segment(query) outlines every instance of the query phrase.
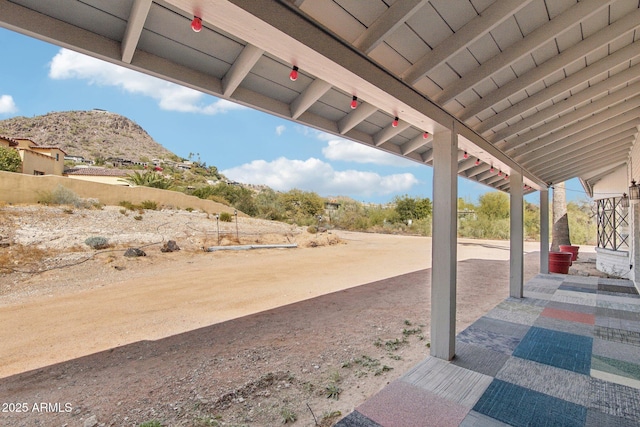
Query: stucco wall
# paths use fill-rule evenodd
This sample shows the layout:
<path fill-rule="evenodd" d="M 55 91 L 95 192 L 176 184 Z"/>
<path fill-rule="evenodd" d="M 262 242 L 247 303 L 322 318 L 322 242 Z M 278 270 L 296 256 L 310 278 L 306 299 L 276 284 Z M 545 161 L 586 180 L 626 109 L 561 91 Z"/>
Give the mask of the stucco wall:
<path fill-rule="evenodd" d="M 109 176 L 102 176 L 80 175 L 69 175 L 68 178 L 76 180 L 79 180 L 91 182 L 95 182 L 105 184 L 123 186 L 130 186 L 125 180 L 124 182 L 125 177 Z"/>
<path fill-rule="evenodd" d="M 34 175 L 34 171 L 38 171 L 48 175 L 56 175 L 56 164 L 55 159 L 50 156 L 32 151 L 23 149 L 19 150 L 22 161 L 22 174 Z M 61 169 L 58 174 L 59 175 L 63 174 Z"/>
<path fill-rule="evenodd" d="M 211 213 L 217 213 L 226 212 L 233 213 L 234 208 L 178 192 L 145 187 L 128 187 L 77 180 L 59 176 L 37 176 L 0 171 L 0 201 L 12 204 L 17 204 L 21 203 L 30 204 L 36 203 L 41 196 L 42 192 L 52 191 L 59 185 L 64 186 L 83 198 L 94 198 L 107 205 L 117 205 L 122 201 L 128 201 L 137 204 L 146 200 L 152 200 L 162 206 L 181 208 L 192 208 Z M 240 212 L 239 215 L 246 216 Z"/>

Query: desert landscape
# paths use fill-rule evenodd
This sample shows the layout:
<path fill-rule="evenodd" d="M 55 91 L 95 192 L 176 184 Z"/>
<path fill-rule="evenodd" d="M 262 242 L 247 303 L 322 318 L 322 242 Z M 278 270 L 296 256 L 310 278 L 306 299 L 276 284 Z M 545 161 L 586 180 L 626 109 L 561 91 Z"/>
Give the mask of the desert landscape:
<path fill-rule="evenodd" d="M 429 354 L 431 238 L 336 231 L 309 233 L 306 228 L 239 216 L 230 223 L 220 223 L 210 213 L 182 210 L 149 210 L 131 213 L 118 206 L 93 209 L 35 206 L 0 206 L 0 398 L 0 425 L 21 426 L 272 426 L 287 423 L 303 426 L 330 426 Z M 509 242 L 460 239 L 458 249 L 457 331 L 461 330 L 508 296 Z M 219 244 L 296 244 L 296 248 L 204 251 Z M 525 278 L 538 273 L 539 243 L 525 242 Z M 84 243 L 88 237 L 106 237 L 110 248 L 93 250 Z M 125 250 L 131 247 L 143 249 L 147 256 L 124 257 Z M 181 249 L 172 253 L 160 251 L 168 240 L 174 240 Z M 582 260 L 589 260 L 589 248 L 581 248 Z"/>

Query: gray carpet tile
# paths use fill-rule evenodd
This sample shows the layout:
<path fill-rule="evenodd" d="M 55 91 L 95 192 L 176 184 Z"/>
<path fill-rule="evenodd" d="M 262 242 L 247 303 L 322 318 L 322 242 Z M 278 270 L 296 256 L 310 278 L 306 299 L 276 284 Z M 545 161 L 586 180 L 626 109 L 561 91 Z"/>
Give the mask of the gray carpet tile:
<path fill-rule="evenodd" d="M 518 337 L 506 336 L 482 329 L 476 329 L 471 327 L 457 335 L 457 341 L 478 346 L 486 348 L 492 351 L 511 355 L 522 339 Z"/>
<path fill-rule="evenodd" d="M 533 313 L 522 311 L 510 310 L 506 310 L 499 308 L 495 308 L 488 312 L 484 317 L 529 326 L 533 325 L 535 321 L 538 317 L 540 313 Z"/>
<path fill-rule="evenodd" d="M 553 300 L 553 299 L 555 292 L 550 294 L 545 293 L 541 292 L 537 292 L 531 291 L 527 289 L 524 289 L 523 296 L 527 299 L 533 299 L 550 301 Z"/>
<path fill-rule="evenodd" d="M 588 409 L 585 427 L 638 427 L 638 423 L 634 421 L 628 419 L 617 417 L 592 409 Z"/>
<path fill-rule="evenodd" d="M 470 328 L 490 331 L 502 335 L 520 338 L 524 337 L 529 329 L 528 326 L 500 320 L 482 317 L 476 321 Z"/>
<path fill-rule="evenodd" d="M 377 423 L 371 420 L 357 411 L 354 411 L 346 417 L 339 421 L 334 427 L 382 427 Z"/>
<path fill-rule="evenodd" d="M 552 300 L 557 302 L 573 304 L 592 306 L 596 306 L 596 294 L 592 294 L 580 292 L 570 291 L 558 290 L 553 296 Z"/>
<path fill-rule="evenodd" d="M 456 344 L 456 354 L 451 363 L 457 366 L 464 368 L 490 376 L 494 377 L 508 359 L 509 355 L 493 351 L 486 348 L 458 341 Z"/>
<path fill-rule="evenodd" d="M 632 311 L 624 311 L 610 308 L 602 307 L 596 307 L 596 313 L 595 311 L 596 316 L 608 317 L 617 318 L 634 321 L 638 321 L 640 318 L 640 314 Z"/>
<path fill-rule="evenodd" d="M 640 424 L 640 389 L 630 387 L 605 381 L 595 378 L 590 378 L 590 400 L 588 408 L 592 409 L 617 417 L 623 418 Z"/>
<path fill-rule="evenodd" d="M 607 328 L 599 326 L 595 326 L 594 331 L 594 337 L 609 341 L 624 343 L 629 344 L 636 346 L 640 346 L 640 332 L 630 331 L 622 329 Z"/>
<path fill-rule="evenodd" d="M 595 294 L 598 291 L 594 288 L 588 287 L 586 286 L 562 284 L 558 289 L 559 290 L 571 291 Z"/>
<path fill-rule="evenodd" d="M 590 381 L 589 376 L 524 359 L 516 357 L 511 357 L 504 365 L 496 376 L 497 379 L 524 387 L 529 389 L 555 397 L 580 405 L 585 406 L 589 403 L 589 395 L 584 391 L 589 389 Z"/>
<path fill-rule="evenodd" d="M 640 298 L 638 295 L 616 294 L 609 294 L 611 293 L 606 294 L 600 293 L 598 296 L 598 301 L 607 301 L 615 303 L 618 303 L 626 305 L 639 306 L 640 308 Z M 629 310 L 632 311 L 638 311 L 636 310 Z"/>
<path fill-rule="evenodd" d="M 577 276 L 571 275 L 564 278 L 563 283 L 567 283 L 587 285 L 590 286 L 597 287 L 599 282 L 599 278 L 594 276 Z"/>
<path fill-rule="evenodd" d="M 547 329 L 590 337 L 593 336 L 594 326 L 578 322 L 571 322 L 544 316 L 540 316 L 534 323 L 534 326 Z"/>
<path fill-rule="evenodd" d="M 634 287 L 632 280 L 622 279 L 600 278 L 598 278 L 598 282 L 597 280 L 598 285 L 610 285 L 621 286 Z"/>
<path fill-rule="evenodd" d="M 593 343 L 592 354 L 594 355 L 606 357 L 632 363 L 640 364 L 640 349 L 636 346 L 618 342 L 613 342 L 597 338 L 594 338 Z"/>
<path fill-rule="evenodd" d="M 607 317 L 601 316 L 597 316 L 595 320 L 595 325 L 598 326 L 609 328 L 626 330 L 629 331 L 640 332 L 640 320 L 636 321 L 617 318 Z"/>
<path fill-rule="evenodd" d="M 442 398 L 468 408 L 472 408 L 489 385 L 493 379 L 492 377 L 457 366 L 443 360 L 432 357 L 429 357 L 411 370 L 400 379 L 402 381 L 430 392 Z"/>
<path fill-rule="evenodd" d="M 474 411 L 470 411 L 463 421 L 459 427 L 509 427 L 509 424 L 504 423 L 495 419 Z"/>
<path fill-rule="evenodd" d="M 570 311 L 588 314 L 595 314 L 598 308 L 594 306 L 574 304 L 565 303 L 554 301 L 549 301 L 546 307 L 551 308 L 562 310 Z"/>
<path fill-rule="evenodd" d="M 599 308 L 606 308 L 616 310 L 626 311 L 631 312 L 636 314 L 640 313 L 640 304 L 631 304 L 627 302 L 616 302 L 604 299 L 598 298 L 596 306 Z"/>

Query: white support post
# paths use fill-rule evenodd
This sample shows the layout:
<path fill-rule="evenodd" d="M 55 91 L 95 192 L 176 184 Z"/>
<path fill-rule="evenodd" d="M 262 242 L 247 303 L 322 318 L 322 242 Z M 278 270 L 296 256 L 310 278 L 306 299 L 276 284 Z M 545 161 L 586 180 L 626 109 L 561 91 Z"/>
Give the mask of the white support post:
<path fill-rule="evenodd" d="M 431 341 L 430 354 L 435 357 L 450 361 L 455 354 L 456 287 L 457 235 L 457 189 L 458 135 L 453 130 L 434 134 L 433 141 L 433 221 L 432 246 L 431 314 Z"/>
<path fill-rule="evenodd" d="M 511 191 L 510 196 L 510 296 L 516 298 L 523 298 L 524 276 L 524 220 L 523 179 L 522 174 L 518 171 L 512 170 L 509 178 Z"/>
<path fill-rule="evenodd" d="M 549 274 L 548 258 L 549 256 L 549 192 L 546 188 L 540 191 L 540 267 L 539 269 L 541 274 Z"/>

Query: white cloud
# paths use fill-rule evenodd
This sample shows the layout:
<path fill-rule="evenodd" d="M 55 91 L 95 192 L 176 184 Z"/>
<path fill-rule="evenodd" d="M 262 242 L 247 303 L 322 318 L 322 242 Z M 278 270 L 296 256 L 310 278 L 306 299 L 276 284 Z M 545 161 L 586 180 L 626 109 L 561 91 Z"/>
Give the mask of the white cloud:
<path fill-rule="evenodd" d="M 10 95 L 1 95 L 0 98 L 0 114 L 11 113 L 17 112 L 17 108 L 12 96 Z"/>
<path fill-rule="evenodd" d="M 61 49 L 53 58 L 50 65 L 49 77 L 53 79 L 75 79 L 86 80 L 91 84 L 117 87 L 129 93 L 150 97 L 156 100 L 160 108 L 164 110 L 212 115 L 224 113 L 230 110 L 243 109 L 244 107 L 226 100 L 217 100 L 209 104 L 205 104 L 206 95 L 191 89 L 122 67 L 66 49 Z"/>
<path fill-rule="evenodd" d="M 280 125 L 276 127 L 276 134 L 279 136 L 283 134 L 286 129 L 287 128 L 283 125 Z"/>
<path fill-rule="evenodd" d="M 347 161 L 370 164 L 385 165 L 400 167 L 417 166 L 415 162 L 403 158 L 363 144 L 343 139 L 336 139 L 332 139 L 328 140 L 327 146 L 322 149 L 322 152 L 327 159 L 337 161 Z M 326 140 L 324 136 L 319 139 Z"/>
<path fill-rule="evenodd" d="M 316 158 L 310 158 L 306 160 L 293 160 L 281 157 L 273 161 L 258 160 L 222 171 L 224 175 L 233 180 L 245 183 L 266 185 L 276 190 L 285 191 L 296 188 L 308 191 L 314 191 L 322 195 L 350 195 L 356 197 L 365 197 L 394 194 L 400 192 L 406 192 L 419 182 L 413 174 L 407 173 L 383 176 L 376 173 L 352 170 L 342 171 L 335 171 L 331 165 Z"/>

